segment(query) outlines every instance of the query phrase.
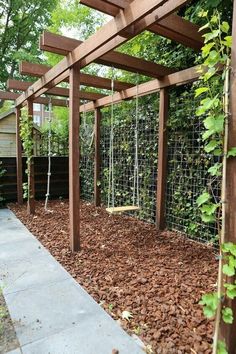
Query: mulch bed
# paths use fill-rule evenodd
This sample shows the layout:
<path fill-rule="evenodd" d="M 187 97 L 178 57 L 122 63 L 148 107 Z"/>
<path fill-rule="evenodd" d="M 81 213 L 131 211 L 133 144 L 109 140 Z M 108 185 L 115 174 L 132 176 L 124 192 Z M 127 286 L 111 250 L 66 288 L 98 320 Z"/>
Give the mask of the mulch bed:
<path fill-rule="evenodd" d="M 26 206 L 11 205 L 11 208 L 29 229 L 65 268 L 95 299 L 115 319 L 119 321 L 124 329 L 139 336 L 143 342 L 151 348 L 153 353 L 179 354 L 188 353 L 211 353 L 211 347 L 213 328 L 213 322 L 207 320 L 203 317 L 201 307 L 198 303 L 203 293 L 215 290 L 215 286 L 217 274 L 217 263 L 213 250 L 209 247 L 193 242 L 175 232 L 167 232 L 158 233 L 154 226 L 123 215 L 110 215 L 102 208 L 96 208 L 92 205 L 83 202 L 81 214 L 81 242 L 82 250 L 76 254 L 72 254 L 69 248 L 68 223 L 68 201 L 51 201 L 49 206 L 52 212 L 45 213 L 42 202 L 36 202 L 36 216 L 27 216 Z M 128 320 L 122 318 L 123 311 L 129 311 L 133 317 Z"/>
<path fill-rule="evenodd" d="M 19 347 L 19 344 L 10 315 L 4 298 L 2 294 L 0 288 L 0 353 L 6 353 Z"/>

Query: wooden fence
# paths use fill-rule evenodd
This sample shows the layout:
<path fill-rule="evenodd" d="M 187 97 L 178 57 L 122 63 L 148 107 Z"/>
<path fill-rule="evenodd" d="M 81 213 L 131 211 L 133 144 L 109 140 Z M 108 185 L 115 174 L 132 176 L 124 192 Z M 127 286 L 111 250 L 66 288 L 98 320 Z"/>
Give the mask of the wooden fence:
<path fill-rule="evenodd" d="M 68 157 L 52 157 L 52 165 L 51 186 L 51 190 L 50 194 L 52 198 L 64 197 L 68 197 Z M 2 157 L 0 161 L 2 161 L 2 166 L 6 171 L 0 182 L 1 188 L 1 194 L 7 202 L 17 200 L 17 191 L 16 168 L 16 157 Z M 34 157 L 35 171 L 35 190 L 37 199 L 44 198 L 46 193 L 47 175 L 48 161 L 47 157 Z M 26 182 L 27 178 L 25 171 L 26 169 L 26 158 L 23 158 L 23 181 Z"/>

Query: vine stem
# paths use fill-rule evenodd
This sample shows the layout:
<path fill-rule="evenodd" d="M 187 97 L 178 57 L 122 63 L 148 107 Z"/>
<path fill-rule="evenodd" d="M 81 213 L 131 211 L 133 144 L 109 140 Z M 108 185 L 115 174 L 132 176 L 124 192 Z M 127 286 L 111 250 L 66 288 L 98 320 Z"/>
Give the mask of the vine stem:
<path fill-rule="evenodd" d="M 220 246 L 219 263 L 218 272 L 217 293 L 218 303 L 215 322 L 215 328 L 213 340 L 213 354 L 217 354 L 217 350 L 219 335 L 219 330 L 221 318 L 221 314 L 222 304 L 221 298 L 223 291 L 223 285 L 222 283 L 223 279 L 223 275 L 222 271 L 223 261 L 222 246 L 225 241 L 225 220 L 226 198 L 226 169 L 227 163 L 228 141 L 228 136 L 229 114 L 229 87 L 230 65 L 230 59 L 228 58 L 226 63 L 223 99 L 224 112 L 225 116 L 223 151 L 222 172 L 222 190 L 221 195 L 222 211 L 221 216 L 222 214 L 222 220 L 220 238 Z"/>

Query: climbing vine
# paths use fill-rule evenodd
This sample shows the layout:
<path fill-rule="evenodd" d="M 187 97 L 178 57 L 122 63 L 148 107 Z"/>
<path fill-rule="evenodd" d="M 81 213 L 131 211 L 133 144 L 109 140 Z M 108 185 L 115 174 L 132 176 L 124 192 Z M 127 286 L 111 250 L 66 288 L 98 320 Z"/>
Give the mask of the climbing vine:
<path fill-rule="evenodd" d="M 24 196 L 25 199 L 30 200 L 31 192 L 30 177 L 31 179 L 31 168 L 33 161 L 33 150 L 34 146 L 33 133 L 33 120 L 31 116 L 29 116 L 25 110 L 22 110 L 22 113 L 20 121 L 20 135 L 24 152 L 24 154 L 26 157 L 26 166 L 27 166 L 26 170 L 27 178 L 28 182 L 23 184 Z"/>
<path fill-rule="evenodd" d="M 236 271 L 236 246 L 232 243 L 225 243 L 225 204 L 226 170 L 227 158 L 230 156 L 236 156 L 236 148 L 233 148 L 228 151 L 228 130 L 229 108 L 229 85 L 230 63 L 230 53 L 232 42 L 232 38 L 229 34 L 230 29 L 229 25 L 226 21 L 221 22 L 219 13 L 216 11 L 209 20 L 207 11 L 201 11 L 200 16 L 206 18 L 208 22 L 200 29 L 207 31 L 204 35 L 205 40 L 202 50 L 202 55 L 204 62 L 201 68 L 201 75 L 200 80 L 202 85 L 196 89 L 196 97 L 201 96 L 202 98 L 196 113 L 198 116 L 202 116 L 205 129 L 202 138 L 205 143 L 204 149 L 206 153 L 211 153 L 216 157 L 213 165 L 209 167 L 208 171 L 212 178 L 211 182 L 208 186 L 198 198 L 197 203 L 201 212 L 201 217 L 204 222 L 211 223 L 217 220 L 219 232 L 219 241 L 220 250 L 219 263 L 218 286 L 217 292 L 203 295 L 200 304 L 203 305 L 203 310 L 206 317 L 210 318 L 215 316 L 215 328 L 213 344 L 213 354 L 227 354 L 226 342 L 219 340 L 219 325 L 221 320 L 228 324 L 233 324 L 233 312 L 231 308 L 223 305 L 226 298 L 232 299 L 236 298 L 236 283 L 235 279 L 229 283 L 225 282 L 223 275 L 230 277 L 235 277 Z M 212 185 L 212 181 L 220 176 L 222 180 L 222 187 L 221 200 L 216 199 Z"/>

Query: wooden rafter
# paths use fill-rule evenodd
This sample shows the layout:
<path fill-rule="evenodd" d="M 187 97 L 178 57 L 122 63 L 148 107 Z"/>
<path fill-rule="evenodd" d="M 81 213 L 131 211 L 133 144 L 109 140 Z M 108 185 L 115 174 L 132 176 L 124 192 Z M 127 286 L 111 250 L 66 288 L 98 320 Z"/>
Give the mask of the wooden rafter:
<path fill-rule="evenodd" d="M 44 65 L 26 62 L 25 61 L 20 63 L 20 67 L 19 68 L 20 74 L 25 75 L 27 75 L 37 77 L 41 77 L 48 72 L 51 68 L 52 67 Z M 111 90 L 111 80 L 109 79 L 81 73 L 81 85 L 87 86 L 104 89 Z M 125 89 L 133 87 L 134 85 L 129 83 L 117 80 L 115 80 L 114 83 L 114 87 L 115 91 L 121 91 Z M 62 81 L 68 82 L 69 72 L 70 71 L 68 71 L 65 76 L 66 76 L 65 80 Z"/>
<path fill-rule="evenodd" d="M 12 92 L 6 91 L 0 91 L 0 100 L 3 100 L 14 101 L 21 96 L 20 95 L 20 94 Z M 59 99 L 53 98 L 51 101 L 51 102 L 53 106 L 66 107 L 68 106 L 68 100 Z M 49 104 L 49 98 L 45 97 L 39 97 L 34 100 L 34 103 L 38 103 L 46 105 Z"/>
<path fill-rule="evenodd" d="M 71 67 L 80 61 L 80 67 L 82 68 L 86 66 L 108 52 L 114 49 L 118 46 L 126 41 L 126 38 L 120 36 L 123 30 L 128 29 L 132 30 L 132 36 L 134 36 L 141 32 L 155 23 L 157 18 L 161 19 L 175 11 L 182 6 L 187 3 L 187 0 L 170 0 L 166 3 L 169 6 L 165 6 L 165 15 L 163 11 L 159 11 L 159 7 L 164 3 L 164 0 L 152 0 L 144 1 L 134 0 L 124 11 L 120 11 L 116 17 L 110 21 L 82 44 L 77 47 L 54 67 L 47 72 L 44 76 L 31 86 L 31 90 L 29 89 L 16 100 L 16 105 L 22 105 L 24 101 L 30 97 L 35 98 L 47 91 L 52 87 L 55 86 L 65 78 L 64 73 Z"/>
<path fill-rule="evenodd" d="M 155 79 L 139 85 L 139 96 L 144 96 L 158 91 L 162 88 L 171 86 L 184 84 L 190 82 L 196 81 L 201 74 L 199 72 L 199 65 L 191 68 L 187 69 L 168 75 L 161 80 Z M 111 105 L 112 101 L 112 96 L 107 96 L 94 102 L 88 102 L 85 106 L 81 107 L 81 111 L 92 111 L 96 108 L 103 107 Z M 118 103 L 125 99 L 130 99 L 136 96 L 136 87 L 131 88 L 118 93 L 115 93 L 113 97 L 113 103 L 117 104 Z"/>
<path fill-rule="evenodd" d="M 160 78 L 171 73 L 177 71 L 175 70 L 153 62 L 148 61 L 115 51 L 112 51 L 95 60 L 96 63 L 125 70 L 136 73 L 142 74 L 151 77 Z M 78 40 L 55 34 L 48 32 L 44 32 L 40 39 L 40 49 L 44 50 L 58 54 L 65 55 L 72 51 L 79 45 L 84 42 Z"/>
<path fill-rule="evenodd" d="M 7 84 L 7 88 L 10 89 L 21 91 L 26 91 L 29 87 L 33 85 L 33 82 L 26 82 L 12 79 L 8 79 Z M 51 89 L 47 91 L 47 93 L 53 96 L 69 97 L 69 89 L 60 87 L 55 87 Z M 105 97 L 105 95 L 103 94 L 92 92 L 82 91 L 81 89 L 80 94 L 80 99 L 87 100 L 97 100 L 97 99 Z"/>
<path fill-rule="evenodd" d="M 167 17 L 157 21 L 155 24 L 151 25 L 148 29 L 152 32 L 165 37 L 192 48 L 199 51 L 203 44 L 203 38 L 199 32 L 199 26 L 192 23 L 183 19 L 179 16 L 175 14 L 172 14 L 167 16 Z M 81 4 L 88 6 L 97 10 L 103 12 L 112 16 L 116 16 L 122 8 L 126 7 L 127 1 L 125 3 L 121 2 L 117 1 L 89 0 L 80 0 Z M 119 2 L 119 5 L 115 3 Z M 128 0 L 130 2 L 132 0 Z"/>

